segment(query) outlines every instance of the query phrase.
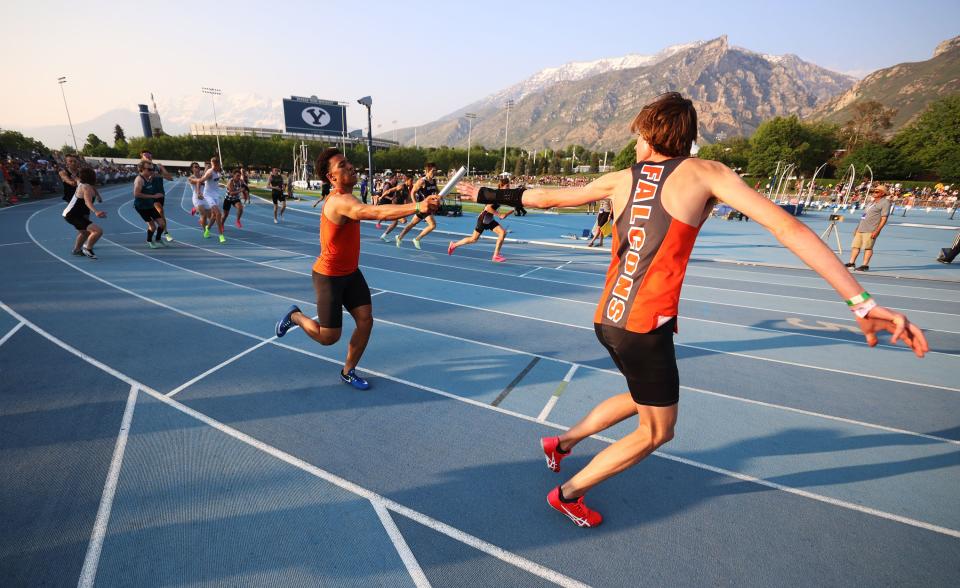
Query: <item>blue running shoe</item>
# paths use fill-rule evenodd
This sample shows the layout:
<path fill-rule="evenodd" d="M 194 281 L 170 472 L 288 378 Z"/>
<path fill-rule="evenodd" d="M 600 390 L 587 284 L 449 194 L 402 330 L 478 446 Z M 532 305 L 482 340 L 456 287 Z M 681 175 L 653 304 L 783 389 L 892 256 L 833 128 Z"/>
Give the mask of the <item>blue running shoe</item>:
<path fill-rule="evenodd" d="M 276 329 L 276 337 L 283 337 L 294 324 L 291 319 L 291 315 L 296 312 L 301 312 L 299 308 L 295 305 L 291 305 L 282 318 L 277 322 Z"/>
<path fill-rule="evenodd" d="M 360 377 L 355 373 L 355 369 L 351 369 L 345 376 L 341 370 L 340 377 L 343 382 L 350 385 L 359 390 L 366 390 L 370 388 L 370 384 L 364 379 Z"/>

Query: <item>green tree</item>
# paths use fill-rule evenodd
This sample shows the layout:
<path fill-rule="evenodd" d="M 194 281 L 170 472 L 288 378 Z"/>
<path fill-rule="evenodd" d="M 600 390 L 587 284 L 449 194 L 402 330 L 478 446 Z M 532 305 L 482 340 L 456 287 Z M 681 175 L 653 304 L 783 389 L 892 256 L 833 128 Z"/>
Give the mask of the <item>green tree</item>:
<path fill-rule="evenodd" d="M 126 139 L 124 131 L 120 125 L 116 123 L 114 130 L 114 143 L 121 142 L 126 143 Z"/>
<path fill-rule="evenodd" d="M 899 150 L 889 144 L 878 141 L 861 142 L 859 147 L 845 156 L 839 163 L 838 169 L 847 169 L 852 163 L 860 177 L 868 164 L 873 172 L 874 180 L 888 180 L 901 179 L 909 175 L 909 165 L 901 156 Z"/>
<path fill-rule="evenodd" d="M 633 139 L 619 152 L 613 160 L 612 165 L 618 170 L 626 169 L 632 166 L 636 163 L 636 139 Z"/>
<path fill-rule="evenodd" d="M 590 157 L 590 173 L 598 173 L 600 164 L 600 158 L 598 153 L 592 153 Z"/>
<path fill-rule="evenodd" d="M 513 175 L 517 176 L 522 175 L 524 171 L 523 166 L 524 158 L 521 156 L 516 158 L 515 164 L 513 170 Z"/>
<path fill-rule="evenodd" d="M 916 121 L 900 131 L 890 143 L 899 153 L 901 158 L 906 161 L 912 170 L 930 173 L 942 180 L 953 181 L 960 181 L 960 95 L 955 94 L 932 103 Z"/>
<path fill-rule="evenodd" d="M 702 159 L 718 161 L 735 170 L 746 170 L 749 164 L 751 150 L 749 140 L 743 137 L 736 137 L 713 144 L 701 145 L 697 156 Z"/>
<path fill-rule="evenodd" d="M 10 154 L 17 155 L 28 155 L 34 152 L 45 154 L 49 153 L 49 149 L 40 141 L 31 137 L 28 137 L 17 131 L 0 131 L 0 155 Z"/>
<path fill-rule="evenodd" d="M 750 139 L 750 155 L 748 169 L 751 176 L 768 176 L 774 172 L 778 161 L 797 164 L 797 172 L 810 174 L 821 164 L 831 158 L 837 146 L 836 126 L 822 123 L 812 124 L 802 124 L 796 116 L 777 117 L 762 123 Z"/>

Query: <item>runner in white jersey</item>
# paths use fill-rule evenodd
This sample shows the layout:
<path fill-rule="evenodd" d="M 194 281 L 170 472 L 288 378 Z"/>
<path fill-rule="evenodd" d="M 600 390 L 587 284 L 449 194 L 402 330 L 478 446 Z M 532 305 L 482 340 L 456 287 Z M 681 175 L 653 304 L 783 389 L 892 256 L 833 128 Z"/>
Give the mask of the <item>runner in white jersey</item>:
<path fill-rule="evenodd" d="M 191 171 L 188 177 L 188 181 L 192 189 L 192 196 L 193 210 L 199 212 L 200 216 L 199 222 L 205 239 L 210 237 L 210 226 L 222 216 L 216 198 L 211 196 L 204 197 L 204 184 L 201 179 L 203 175 L 203 171 L 197 162 L 193 162 L 190 167 Z M 218 222 L 222 224 L 222 220 Z"/>
<path fill-rule="evenodd" d="M 218 183 L 222 175 L 222 169 L 219 158 L 215 156 L 210 159 L 210 164 L 199 178 L 195 180 L 191 178 L 190 182 L 202 185 L 202 195 L 204 200 L 209 200 L 209 204 L 211 213 L 212 220 L 216 222 L 219 234 L 219 242 L 223 243 L 227 241 L 224 235 L 224 225 L 223 216 L 220 210 L 219 206 L 223 196 L 223 190 Z M 207 237 L 209 233 L 209 227 L 206 227 L 204 236 Z"/>

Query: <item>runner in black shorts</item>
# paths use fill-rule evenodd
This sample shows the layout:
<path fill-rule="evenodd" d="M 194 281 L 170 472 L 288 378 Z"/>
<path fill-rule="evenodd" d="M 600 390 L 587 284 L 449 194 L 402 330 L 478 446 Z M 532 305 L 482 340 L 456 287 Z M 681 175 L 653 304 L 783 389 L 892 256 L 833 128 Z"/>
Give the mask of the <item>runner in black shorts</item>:
<path fill-rule="evenodd" d="M 417 180 L 413 188 L 414 197 L 417 202 L 421 202 L 427 197 L 439 194 L 439 190 L 435 176 L 436 172 L 436 165 L 430 161 L 425 164 L 425 172 L 424 176 Z M 415 226 L 422 220 L 426 220 L 427 226 L 413 240 L 413 244 L 417 249 L 421 249 L 420 240 L 435 229 L 437 226 L 432 212 L 424 210 L 417 213 L 415 217 L 401 232 L 396 238 L 396 246 L 400 248 L 403 237 Z"/>
<path fill-rule="evenodd" d="M 280 172 L 279 168 L 273 167 L 271 174 L 268 178 L 267 182 L 270 187 L 273 206 L 273 210 L 274 224 L 278 223 L 278 210 L 281 221 L 286 208 L 286 198 L 284 194 L 284 180 Z"/>
<path fill-rule="evenodd" d="M 155 172 L 153 163 L 143 160 L 138 165 L 139 173 L 133 184 L 134 208 L 147 224 L 147 243 L 149 247 L 154 249 L 161 245 L 165 245 L 162 240 L 162 234 L 161 213 L 154 207 L 154 203 L 158 198 L 153 181 Z"/>
<path fill-rule="evenodd" d="M 502 245 L 506 236 L 506 232 L 496 219 L 504 219 L 516 210 L 512 210 L 506 213 L 498 213 L 499 204 L 490 204 L 485 206 L 484 210 L 478 215 L 476 224 L 472 235 L 464 238 L 456 242 L 451 241 L 448 245 L 448 255 L 452 255 L 456 248 L 465 245 L 477 242 L 484 231 L 492 231 L 497 234 L 497 239 L 492 259 L 495 262 L 504 262 L 505 258 L 500 253 Z"/>
<path fill-rule="evenodd" d="M 163 183 L 164 179 L 173 180 L 173 176 L 162 165 L 153 162 L 152 153 L 148 149 L 141 151 L 141 160 L 153 164 L 154 174 L 152 180 L 153 186 L 151 189 L 153 194 L 160 194 L 153 204 L 159 214 L 159 222 L 164 238 L 168 241 L 173 241 L 172 237 L 168 232 L 164 209 L 165 201 L 165 189 Z"/>
<path fill-rule="evenodd" d="M 604 236 L 603 231 L 603 227 L 609 222 L 611 215 L 608 206 L 605 201 L 600 204 L 600 208 L 596 218 L 593 237 L 586 247 L 593 247 L 595 241 L 599 238 L 599 246 L 603 247 L 603 240 Z"/>
<path fill-rule="evenodd" d="M 96 210 L 94 203 L 99 195 L 95 187 L 96 175 L 92 168 L 86 167 L 79 170 L 76 175 L 77 183 L 68 204 L 62 214 L 65 220 L 77 229 L 78 233 L 73 251 L 73 255 L 81 255 L 97 260 L 92 248 L 102 235 L 102 229 L 90 221 L 90 212 L 99 218 L 107 217 L 105 212 Z"/>
<path fill-rule="evenodd" d="M 241 219 L 244 207 L 241 200 L 243 189 L 242 174 L 240 170 L 236 170 L 227 185 L 226 196 L 223 203 L 223 221 L 227 221 L 231 207 L 236 207 L 237 211 L 237 217 L 235 224 L 238 228 L 242 228 Z"/>
<path fill-rule="evenodd" d="M 395 204 L 400 205 L 410 202 L 414 181 L 411 176 L 404 176 L 401 183 L 396 186 L 384 191 L 380 199 L 389 198 L 389 201 L 384 201 L 383 204 Z M 406 219 L 394 219 L 380 237 L 383 242 L 388 242 L 388 235 L 397 227 L 399 222 Z"/>

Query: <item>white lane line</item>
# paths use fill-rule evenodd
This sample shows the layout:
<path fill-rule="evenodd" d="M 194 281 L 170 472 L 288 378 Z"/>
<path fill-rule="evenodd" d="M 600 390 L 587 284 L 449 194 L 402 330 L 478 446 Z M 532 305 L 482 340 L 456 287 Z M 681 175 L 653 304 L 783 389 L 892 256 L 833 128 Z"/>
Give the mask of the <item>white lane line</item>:
<path fill-rule="evenodd" d="M 28 241 L 24 241 L 26 242 L 22 242 L 4 243 L 0 244 L 0 247 L 11 246 L 17 245 L 32 244 L 32 242 Z"/>
<path fill-rule="evenodd" d="M 377 292 L 371 293 L 371 298 L 385 293 L 385 291 L 383 290 L 378 290 Z"/>
<path fill-rule="evenodd" d="M 932 524 L 784 485 L 655 450 L 654 455 L 693 467 L 709 471 L 839 507 L 852 510 L 942 534 L 960 538 L 960 531 Z M 84 353 L 40 328 L 1 301 L 0 307 L 32 329 L 61 348 L 117 378 L 134 386 L 170 406 L 232 436 L 259 448 L 269 446 L 245 434 L 235 430 L 164 395 Z M 509 563 L 513 563 L 500 555 L 515 555 L 420 513 L 375 494 L 343 479 L 348 484 L 370 494 L 357 494 L 368 499 L 372 496 L 382 498 L 387 508 L 417 521 L 427 526 L 438 525 L 437 531 Z M 467 404 L 565 432 L 569 428 L 549 421 L 539 422 L 533 417 L 517 412 L 412 382 L 388 375 L 366 370 L 376 376 Z M 333 363 L 343 363 L 336 360 L 280 343 L 274 342 L 277 346 Z M 307 469 L 311 474 L 315 470 L 342 480 L 337 477 L 285 453 L 275 448 L 270 449 L 311 469 Z M 593 438 L 608 444 L 616 442 L 613 438 L 596 435 Z M 499 550 L 495 554 L 485 549 Z M 480 542 L 475 545 L 471 540 Z"/>
<path fill-rule="evenodd" d="M 18 331 L 24 326 L 24 322 L 19 322 L 0 339 L 0 347 L 4 344 Z"/>
<path fill-rule="evenodd" d="M 544 422 L 548 417 L 569 383 L 572 379 L 574 374 L 581 365 L 573 363 L 559 385 L 537 417 L 536 420 L 539 422 Z"/>
<path fill-rule="evenodd" d="M 818 366 L 785 360 L 776 359 L 739 352 L 726 351 L 699 345 L 676 343 L 675 346 L 688 348 L 720 354 L 747 358 L 756 360 L 836 373 L 896 383 L 936 389 L 941 389 L 954 392 L 960 392 L 960 388 L 898 379 L 882 376 L 839 369 Z M 592 327 L 540 318 L 483 307 L 474 306 L 450 301 L 410 294 L 379 288 L 381 291 L 403 296 L 475 310 L 552 324 L 584 330 L 593 331 Z M 309 274 L 234 255 L 224 252 L 183 243 L 188 246 L 200 249 L 219 255 L 224 256 L 286 272 L 305 276 Z M 207 320 L 178 310 L 178 312 L 208 322 Z M 64 259 L 60 258 L 64 262 L 74 267 L 80 271 L 84 271 Z M 840 342 L 847 342 L 845 339 L 830 339 Z M 59 257 L 54 254 L 40 244 L 49 253 L 55 257 Z M 763 330 L 767 329 L 755 327 L 743 327 Z M 784 331 L 783 333 L 791 335 L 796 334 Z M 121 287 L 115 286 L 119 289 L 129 292 Z M 140 294 L 134 294 L 135 296 L 143 298 Z M 161 306 L 172 308 L 158 302 Z M 95 276 L 98 280 L 109 283 Z M 280 296 L 275 294 L 269 293 L 273 296 Z M 813 335 L 804 336 L 823 337 Z M 232 330 L 237 331 L 229 327 L 224 327 Z"/>
<path fill-rule="evenodd" d="M 138 389 L 137 385 L 131 385 L 118 436 L 116 442 L 112 460 L 104 487 L 78 584 L 78 588 L 87 588 L 93 586 L 108 525 L 121 469 L 125 450 L 137 397 Z"/>
<path fill-rule="evenodd" d="M 526 277 L 542 268 L 538 266 L 539 267 L 535 267 L 532 269 L 519 275 L 518 277 Z M 469 268 L 464 268 L 468 269 L 469 272 Z"/>
<path fill-rule="evenodd" d="M 417 588 L 427 588 L 431 586 L 418 561 L 412 552 L 383 502 L 379 500 L 371 500 L 372 505 L 383 526 L 414 583 Z"/>
<path fill-rule="evenodd" d="M 232 363 L 266 345 L 274 341 L 276 337 L 266 339 L 255 345 L 233 356 L 178 386 L 166 394 L 167 397 L 172 397 L 201 380 Z"/>

